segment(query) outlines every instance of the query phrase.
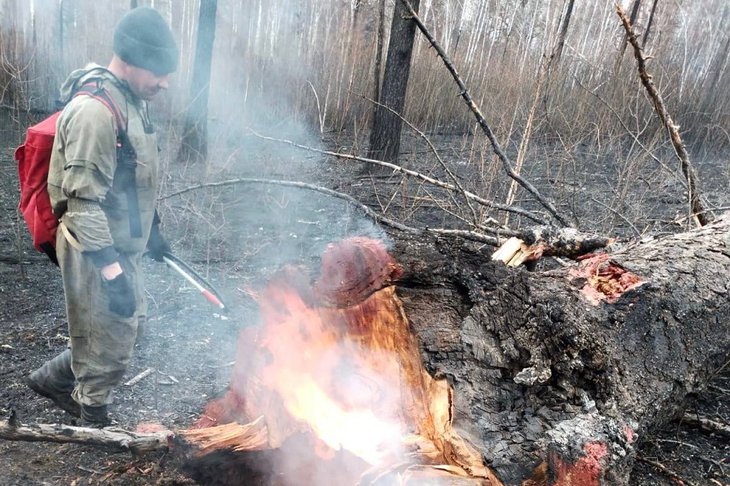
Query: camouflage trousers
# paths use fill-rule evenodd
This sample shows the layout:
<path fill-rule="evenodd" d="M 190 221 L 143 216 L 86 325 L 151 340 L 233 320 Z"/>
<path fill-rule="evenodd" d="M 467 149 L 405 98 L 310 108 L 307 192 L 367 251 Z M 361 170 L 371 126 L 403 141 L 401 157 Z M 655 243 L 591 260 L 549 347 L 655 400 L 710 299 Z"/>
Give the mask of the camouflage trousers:
<path fill-rule="evenodd" d="M 139 326 L 146 318 L 146 302 L 140 254 L 122 255 L 124 271 L 128 274 L 136 293 L 137 311 L 131 318 L 124 318 L 110 311 L 108 295 L 102 284 L 102 276 L 89 259 L 69 243 L 63 233 L 59 231 L 56 250 L 62 276 L 68 322 L 72 360 L 71 365 L 76 381 L 72 397 L 79 404 L 89 406 L 107 405 L 112 402 L 112 391 L 121 381 L 133 352 Z"/>

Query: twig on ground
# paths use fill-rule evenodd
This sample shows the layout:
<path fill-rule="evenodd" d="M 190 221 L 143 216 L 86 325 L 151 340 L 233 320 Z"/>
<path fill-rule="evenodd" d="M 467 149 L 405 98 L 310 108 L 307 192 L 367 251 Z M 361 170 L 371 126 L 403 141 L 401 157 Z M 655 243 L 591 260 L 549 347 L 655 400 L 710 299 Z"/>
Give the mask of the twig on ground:
<path fill-rule="evenodd" d="M 701 201 L 696 174 L 690 160 L 689 155 L 679 133 L 679 126 L 675 124 L 667 110 L 663 100 L 652 80 L 652 76 L 647 72 L 646 65 L 647 58 L 644 54 L 642 49 L 633 30 L 630 20 L 621 6 L 617 4 L 615 8 L 626 32 L 628 39 L 634 50 L 634 56 L 637 61 L 639 74 L 641 81 L 653 102 L 654 108 L 662 123 L 667 129 L 688 185 L 688 196 L 691 212 L 695 215 L 695 219 L 699 226 L 704 226 L 713 219 L 708 217 Z"/>
<path fill-rule="evenodd" d="M 472 98 L 468 90 L 450 59 L 418 16 L 408 0 L 401 0 L 419 29 L 430 43 L 444 63 L 459 87 L 461 96 L 475 116 L 479 125 L 490 141 L 494 151 L 500 160 L 507 175 L 517 182 L 533 196 L 558 222 L 567 227 L 573 226 L 566 217 L 561 214 L 554 205 L 537 190 L 532 184 L 517 173 L 499 144 L 494 133 L 487 123 L 484 117 Z"/>
<path fill-rule="evenodd" d="M 693 444 L 691 444 L 684 442 L 676 440 L 666 439 L 654 439 L 653 442 L 660 443 L 669 443 L 696 449 L 699 449 L 699 447 Z"/>
<path fill-rule="evenodd" d="M 730 206 L 722 206 L 724 207 L 709 208 L 704 210 L 705 214 L 706 212 L 715 211 L 725 211 L 730 210 Z M 674 222 L 679 224 L 688 219 L 693 218 L 697 216 L 697 214 L 690 214 L 690 215 L 680 218 L 673 220 Z"/>
<path fill-rule="evenodd" d="M 208 368 L 213 369 L 220 369 L 230 367 L 235 365 L 235 361 L 232 361 L 227 363 L 219 365 L 208 365 Z"/>
<path fill-rule="evenodd" d="M 654 467 L 669 477 L 678 484 L 686 486 L 694 486 L 694 484 L 684 479 L 676 473 L 671 470 L 662 464 L 656 461 L 651 460 L 637 454 L 637 460 L 641 461 Z"/>
<path fill-rule="evenodd" d="M 441 181 L 412 170 L 406 169 L 395 164 L 378 160 L 319 149 L 300 144 L 289 140 L 275 138 L 259 134 L 251 130 L 252 135 L 265 140 L 288 144 L 295 147 L 348 160 L 368 163 L 392 169 L 394 172 L 408 175 L 424 181 L 441 188 L 453 191 L 458 191 L 458 188 L 452 184 Z M 519 214 L 535 222 L 542 224 L 547 224 L 545 219 L 525 209 L 513 206 L 509 206 L 485 199 L 475 194 L 464 190 L 464 194 L 472 200 L 480 204 L 497 210 Z"/>
<path fill-rule="evenodd" d="M 696 413 L 685 413 L 681 419 L 682 423 L 695 427 L 703 431 L 720 435 L 727 437 L 730 437 L 730 425 L 703 417 Z"/>
<path fill-rule="evenodd" d="M 133 386 L 154 372 L 154 368 L 148 368 L 143 371 L 132 378 L 125 383 L 123 384 L 126 386 Z"/>

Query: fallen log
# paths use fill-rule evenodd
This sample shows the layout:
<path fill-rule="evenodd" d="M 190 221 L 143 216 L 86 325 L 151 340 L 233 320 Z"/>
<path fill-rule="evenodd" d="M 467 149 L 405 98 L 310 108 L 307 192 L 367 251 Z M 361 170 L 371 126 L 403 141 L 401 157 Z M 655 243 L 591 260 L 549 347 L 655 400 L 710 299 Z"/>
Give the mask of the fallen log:
<path fill-rule="evenodd" d="M 730 220 L 724 219 L 688 233 L 644 240 L 555 269 L 531 272 L 491 260 L 485 250 L 450 240 L 398 237 L 390 250 L 395 259 L 385 258 L 380 251 L 349 250 L 323 257 L 323 270 L 330 265 L 344 274 L 321 274 L 312 286 L 295 278 L 284 279 L 289 287 L 302 288 L 296 304 L 305 312 L 294 324 L 304 330 L 311 316 L 339 316 L 357 326 L 370 321 L 348 320 L 348 309 L 356 312 L 377 301 L 395 309 L 396 318 L 381 322 L 382 328 L 412 329 L 414 337 L 387 345 L 415 370 L 412 354 L 402 354 L 418 342 L 417 355 L 427 374 L 411 374 L 439 397 L 447 397 L 448 408 L 433 412 L 434 401 L 416 393 L 402 413 L 410 424 L 425 424 L 422 435 L 408 439 L 420 457 L 433 458 L 435 463 L 391 463 L 360 475 L 364 484 L 377 484 L 388 475 L 413 477 L 413 484 L 445 475 L 452 484 L 593 485 L 628 484 L 637 442 L 668 421 L 682 416 L 681 399 L 700 390 L 730 355 L 728 279 L 730 272 Z M 292 453 L 342 458 L 344 452 L 321 446 L 322 438 L 304 437 L 297 422 L 261 424 L 249 413 L 252 407 L 266 412 L 283 407 L 276 393 L 241 396 L 238 391 L 265 386 L 250 373 L 236 374 L 241 369 L 265 369 L 270 357 L 246 355 L 236 363 L 226 409 L 215 410 L 215 401 L 201 418 L 217 426 L 231 419 L 240 423 L 218 429 L 180 434 L 200 447 L 190 460 L 197 468 L 207 463 L 218 473 L 218 484 L 238 484 L 241 468 L 264 479 Z M 95 428 L 89 437 L 70 427 L 42 429 L 4 423 L 0 429 L 0 437 L 28 440 L 47 440 L 39 437 L 90 438 L 82 441 L 143 451 L 132 438 L 100 439 Z M 350 407 L 358 408 L 367 397 L 376 409 L 381 403 L 373 375 L 334 384 Z M 288 319 L 291 315 L 276 299 L 268 303 L 270 310 Z M 308 358 L 316 363 L 326 358 L 325 346 Z M 256 328 L 248 328 L 259 343 L 268 341 Z M 295 467 L 288 473 L 317 485 Z M 364 462 L 345 457 L 346 464 L 362 467 Z M 221 473 L 221 463 L 233 468 L 228 476 Z M 386 366 L 385 355 L 376 355 L 379 365 Z M 434 434 L 434 424 L 449 434 Z M 372 269 L 370 264 L 380 261 L 387 265 Z M 366 282 L 353 277 L 352 273 L 364 275 Z M 164 443 L 161 435 L 152 444 Z"/>
<path fill-rule="evenodd" d="M 447 423 L 451 435 L 479 452 L 486 474 L 450 478 L 480 484 L 587 486 L 628 484 L 637 442 L 680 413 L 683 397 L 702 388 L 729 355 L 727 276 L 730 271 L 730 223 L 726 220 L 692 232 L 638 242 L 607 253 L 587 257 L 561 268 L 535 272 L 504 266 L 467 242 L 460 246 L 451 241 L 399 236 L 390 251 L 398 265 L 372 251 L 344 246 L 342 251 L 323 256 L 321 273 L 311 289 L 298 291 L 297 310 L 285 306 L 285 299 L 277 292 L 267 306 L 281 314 L 278 323 L 300 315 L 284 336 L 324 316 L 353 309 L 363 314 L 370 305 L 382 310 L 395 302 L 389 284 L 395 280 L 403 312 L 420 345 L 420 360 L 435 381 L 449 384 L 451 407 Z M 228 396 L 211 403 L 201 419 L 201 427 L 232 421 L 243 423 L 282 407 L 289 390 L 260 392 L 268 386 L 270 376 L 255 371 L 277 361 L 276 352 L 257 363 L 250 349 L 240 351 Z M 269 447 L 275 447 L 275 455 L 265 454 L 267 464 L 285 462 L 293 433 L 301 423 L 267 419 Z M 230 440 L 225 447 L 198 460 L 220 467 L 222 462 L 249 470 L 262 456 L 260 450 L 230 455 Z M 446 475 L 453 464 L 443 452 L 449 438 L 427 433 L 420 438 L 440 442 L 439 463 Z M 291 275 L 284 279 L 291 288 L 307 288 L 306 282 Z M 264 333 L 247 339 L 252 343 L 280 342 Z M 361 476 L 361 484 L 377 484 L 378 470 Z M 386 476 L 398 472 L 398 463 L 382 467 Z M 326 347 L 312 352 L 317 360 L 326 355 Z M 408 465 L 434 472 L 435 465 Z M 390 319 L 384 329 L 401 326 Z M 305 451 L 317 446 L 305 440 Z M 289 385 L 297 387 L 302 378 L 295 378 Z M 409 346 L 395 345 L 396 354 Z M 371 263 L 378 261 L 384 266 L 372 269 Z M 301 453 L 301 442 L 292 448 Z"/>
<path fill-rule="evenodd" d="M 683 397 L 702 389 L 714 371 L 727 361 L 730 350 L 728 280 L 730 273 L 730 221 L 726 219 L 696 231 L 643 241 L 557 269 L 533 272 L 495 262 L 466 244 L 457 248 L 450 242 L 397 239 L 392 252 L 405 271 L 397 286 L 410 322 L 422 345 L 423 360 L 433 377 L 446 377 L 454 389 L 455 413 L 453 427 L 480 450 L 486 462 L 506 484 L 518 484 L 531 478 L 536 467 L 545 473 L 532 484 L 626 484 L 634 461 L 636 441 L 680 414 Z"/>
<path fill-rule="evenodd" d="M 269 281 L 257 297 L 260 310 L 260 323 L 243 331 L 239 339 L 237 357 L 227 394 L 209 403 L 192 431 L 184 432 L 187 441 L 197 442 L 200 452 L 194 461 L 222 450 L 244 453 L 233 461 L 249 472 L 245 457 L 268 455 L 274 465 L 268 476 L 288 486 L 319 484 L 352 484 L 375 485 L 401 476 L 401 484 L 421 484 L 427 480 L 447 479 L 462 484 L 501 486 L 501 482 L 484 466 L 480 455 L 452 429 L 452 392 L 446 380 L 432 378 L 423 367 L 418 346 L 392 282 L 400 276 L 402 270 L 379 241 L 357 236 L 329 246 L 322 257 L 320 274 L 313 284 L 300 267 L 287 267 Z M 220 469 L 230 469 L 231 458 L 217 462 L 208 457 L 197 468 L 196 479 L 207 484 L 231 484 L 220 481 Z"/>

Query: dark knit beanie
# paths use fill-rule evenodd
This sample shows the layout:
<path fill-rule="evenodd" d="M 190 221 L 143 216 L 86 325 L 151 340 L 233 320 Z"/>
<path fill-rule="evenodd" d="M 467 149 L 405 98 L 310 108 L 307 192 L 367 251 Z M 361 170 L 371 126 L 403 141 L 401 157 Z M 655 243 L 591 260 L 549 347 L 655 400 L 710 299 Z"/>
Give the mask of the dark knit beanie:
<path fill-rule="evenodd" d="M 131 65 L 146 69 L 158 75 L 168 74 L 176 70 L 178 63 L 178 49 L 171 30 L 159 12 L 149 7 L 138 7 L 128 12 L 119 22 L 115 28 L 113 42 L 113 50 L 122 60 Z"/>

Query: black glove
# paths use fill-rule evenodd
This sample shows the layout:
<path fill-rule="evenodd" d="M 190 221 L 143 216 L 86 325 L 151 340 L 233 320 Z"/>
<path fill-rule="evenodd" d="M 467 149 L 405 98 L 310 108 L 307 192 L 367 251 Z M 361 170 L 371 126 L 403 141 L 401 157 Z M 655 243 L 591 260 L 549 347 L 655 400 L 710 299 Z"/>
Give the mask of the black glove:
<path fill-rule="evenodd" d="M 167 253 L 171 253 L 171 248 L 169 244 L 162 235 L 159 226 L 159 221 L 156 217 L 151 229 L 151 230 L 147 244 L 147 250 L 145 254 L 154 260 L 159 262 L 163 262 L 163 256 Z"/>
<path fill-rule="evenodd" d="M 134 290 L 125 272 L 110 280 L 103 280 L 103 285 L 107 292 L 109 299 L 109 310 L 123 317 L 132 317 L 136 309 L 136 300 Z"/>

